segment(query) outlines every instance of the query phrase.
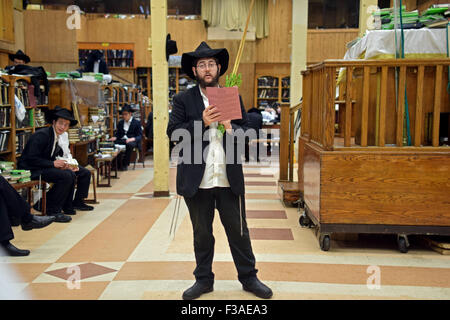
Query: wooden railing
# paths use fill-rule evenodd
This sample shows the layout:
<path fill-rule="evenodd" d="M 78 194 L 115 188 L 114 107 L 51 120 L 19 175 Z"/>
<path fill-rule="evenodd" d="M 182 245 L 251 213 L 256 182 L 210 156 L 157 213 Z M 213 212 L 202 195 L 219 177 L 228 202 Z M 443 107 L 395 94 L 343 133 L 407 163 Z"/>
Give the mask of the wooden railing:
<path fill-rule="evenodd" d="M 393 59 L 391 60 L 366 60 L 362 61 L 328 60 L 310 67 L 303 73 L 303 93 L 301 137 L 317 145 L 325 150 L 338 150 L 342 148 L 366 148 L 409 147 L 429 150 L 441 146 L 440 133 L 448 137 L 449 133 L 442 133 L 441 118 L 445 121 L 448 130 L 450 119 L 450 103 L 447 88 L 450 59 L 425 59 L 421 60 Z M 338 72 L 338 81 L 335 80 Z"/>

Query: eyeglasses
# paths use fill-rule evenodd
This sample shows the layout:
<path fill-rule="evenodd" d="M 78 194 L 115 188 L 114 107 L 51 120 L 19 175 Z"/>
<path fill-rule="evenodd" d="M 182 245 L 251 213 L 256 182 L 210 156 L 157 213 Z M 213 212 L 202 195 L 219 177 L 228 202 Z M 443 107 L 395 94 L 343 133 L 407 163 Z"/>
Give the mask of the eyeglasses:
<path fill-rule="evenodd" d="M 207 69 L 205 68 L 212 69 L 214 68 L 218 65 L 214 62 L 209 62 L 208 64 L 204 63 L 201 63 L 197 65 L 197 68 L 203 70 Z"/>

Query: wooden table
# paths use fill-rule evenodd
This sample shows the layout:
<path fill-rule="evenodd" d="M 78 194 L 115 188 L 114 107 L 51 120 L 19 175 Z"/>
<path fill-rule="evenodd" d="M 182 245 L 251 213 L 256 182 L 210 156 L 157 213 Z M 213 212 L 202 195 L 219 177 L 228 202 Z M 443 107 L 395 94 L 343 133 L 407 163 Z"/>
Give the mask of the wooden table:
<path fill-rule="evenodd" d="M 15 190 L 26 189 L 27 189 L 28 193 L 28 201 L 31 207 L 33 205 L 32 196 L 32 188 L 35 186 L 39 186 L 39 183 L 43 192 L 42 193 L 42 202 L 41 200 L 42 208 L 42 215 L 46 215 L 46 182 L 42 180 L 41 181 L 37 180 L 32 180 L 32 181 L 20 183 L 11 184 L 11 185 Z"/>
<path fill-rule="evenodd" d="M 111 187 L 111 182 L 110 184 L 111 178 L 119 179 L 118 178 L 117 168 L 118 166 L 117 161 L 117 157 L 120 153 L 122 151 L 119 151 L 114 153 L 111 157 L 105 158 L 95 158 L 95 167 L 97 170 L 97 187 Z M 108 179 L 108 183 L 100 183 L 100 176 L 103 175 L 103 168 L 105 168 L 105 172 L 104 177 Z M 112 176 L 111 175 L 111 166 L 113 162 L 114 161 L 115 166 L 114 170 L 116 175 Z"/>
<path fill-rule="evenodd" d="M 91 139 L 83 141 L 74 142 L 69 144 L 70 151 L 72 155 L 72 157 L 76 159 L 80 165 L 85 166 L 89 164 L 90 163 L 89 158 L 89 156 L 91 156 L 96 152 L 94 151 L 89 152 L 89 147 L 88 149 L 89 144 L 94 143 L 96 142 L 97 138 L 91 138 Z"/>

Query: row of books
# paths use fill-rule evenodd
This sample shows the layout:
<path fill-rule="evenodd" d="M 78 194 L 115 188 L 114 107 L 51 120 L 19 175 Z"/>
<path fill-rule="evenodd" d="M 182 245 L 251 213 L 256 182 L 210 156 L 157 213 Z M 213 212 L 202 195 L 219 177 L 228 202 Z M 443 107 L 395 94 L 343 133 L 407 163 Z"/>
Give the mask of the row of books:
<path fill-rule="evenodd" d="M 9 145 L 10 131 L 0 131 L 0 152 L 3 152 L 8 150 Z"/>
<path fill-rule="evenodd" d="M 1 81 L 0 82 L 0 105 L 5 105 L 10 104 L 9 97 L 9 84 L 5 82 Z"/>
<path fill-rule="evenodd" d="M 17 183 L 23 183 L 31 181 L 31 172 L 28 170 L 17 170 L 11 169 L 13 170 L 8 170 L 2 171 L 1 175 L 8 181 L 12 184 Z"/>
<path fill-rule="evenodd" d="M 263 86 L 270 87 L 278 87 L 278 78 L 270 77 L 262 77 L 258 78 L 258 86 L 261 87 L 265 87 Z"/>
<path fill-rule="evenodd" d="M 113 49 L 111 50 L 107 50 L 107 57 L 108 61 L 112 59 L 133 59 L 134 54 L 133 51 L 134 50 L 117 50 Z"/>
<path fill-rule="evenodd" d="M 10 171 L 14 170 L 14 162 L 2 161 L 0 161 L 0 175 L 5 179 L 8 181 L 10 181 L 11 175 Z"/>
<path fill-rule="evenodd" d="M 278 98 L 278 89 L 259 89 L 259 92 L 258 97 L 261 98 Z"/>
<path fill-rule="evenodd" d="M 11 111 L 9 107 L 0 107 L 0 128 L 5 127 L 10 127 L 10 115 Z"/>
<path fill-rule="evenodd" d="M 44 113 L 41 109 L 37 108 L 36 107 L 34 116 L 35 126 L 37 127 L 41 127 L 46 125 L 46 122 Z"/>
<path fill-rule="evenodd" d="M 75 143 L 80 141 L 80 129 L 78 128 L 71 128 L 69 129 L 68 130 L 68 134 L 69 142 L 71 143 Z"/>
<path fill-rule="evenodd" d="M 94 124 L 98 122 L 103 122 L 105 117 L 106 117 L 106 111 L 104 106 L 92 107 L 91 105 L 89 108 L 89 118 Z"/>
<path fill-rule="evenodd" d="M 445 27 L 448 25 L 450 17 L 450 4 L 442 4 L 438 5 L 433 5 L 420 15 L 418 10 L 407 12 L 405 6 L 402 6 L 401 15 L 402 24 L 404 29 L 411 29 L 430 28 Z M 375 29 L 388 30 L 394 29 L 395 25 L 395 15 L 394 8 L 386 8 L 374 13 L 373 14 L 375 21 Z M 397 22 L 400 26 L 400 16 Z"/>
<path fill-rule="evenodd" d="M 23 131 L 16 133 L 16 153 L 21 154 L 23 151 L 25 147 L 25 146 L 32 134 L 32 132 L 30 131 Z"/>
<path fill-rule="evenodd" d="M 15 84 L 15 94 L 20 101 L 21 101 L 24 106 L 29 106 L 31 105 L 30 100 L 28 84 L 25 82 L 21 81 L 17 81 Z"/>

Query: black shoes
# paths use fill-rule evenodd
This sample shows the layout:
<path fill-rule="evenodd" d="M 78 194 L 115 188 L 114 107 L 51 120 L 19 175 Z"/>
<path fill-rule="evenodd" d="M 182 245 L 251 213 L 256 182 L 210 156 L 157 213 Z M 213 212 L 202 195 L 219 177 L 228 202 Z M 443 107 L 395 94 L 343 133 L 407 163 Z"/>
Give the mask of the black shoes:
<path fill-rule="evenodd" d="M 258 297 L 264 299 L 270 299 L 273 295 L 272 290 L 264 284 L 257 278 L 252 279 L 242 283 L 243 285 L 243 290 L 254 293 Z M 182 296 L 183 300 L 192 300 L 200 297 L 202 294 L 212 292 L 213 290 L 213 284 L 209 285 L 203 284 L 197 281 L 196 281 L 193 286 L 188 289 L 184 292 Z"/>
<path fill-rule="evenodd" d="M 71 221 L 72 219 L 71 217 L 60 212 L 55 213 L 51 213 L 47 212 L 47 216 L 51 216 L 55 217 L 55 222 L 62 223 L 67 223 Z"/>
<path fill-rule="evenodd" d="M 267 299 L 271 298 L 273 294 L 272 290 L 261 282 L 259 279 L 255 278 L 243 283 L 243 290 L 250 292 L 251 292 L 260 298 Z"/>
<path fill-rule="evenodd" d="M 75 209 L 71 208 L 67 208 L 69 209 L 63 209 L 64 214 L 69 215 L 75 215 L 76 213 Z"/>
<path fill-rule="evenodd" d="M 196 281 L 193 286 L 188 289 L 184 292 L 182 296 L 183 300 L 192 300 L 197 298 L 201 296 L 202 294 L 212 292 L 213 290 L 213 285 L 206 285 Z"/>
<path fill-rule="evenodd" d="M 23 231 L 30 231 L 28 230 L 43 228 L 47 226 L 56 220 L 57 219 L 53 216 L 41 216 L 33 215 L 33 217 L 31 221 L 27 223 L 23 223 L 21 226 Z"/>
<path fill-rule="evenodd" d="M 25 250 L 19 249 L 10 243 L 9 242 L 6 244 L 1 244 L 2 249 L 3 248 L 7 255 L 12 256 L 27 256 L 31 253 L 30 252 L 29 250 Z"/>
<path fill-rule="evenodd" d="M 90 211 L 94 209 L 94 207 L 86 204 L 82 201 L 80 202 L 73 203 L 73 208 L 76 210 L 86 211 Z"/>

